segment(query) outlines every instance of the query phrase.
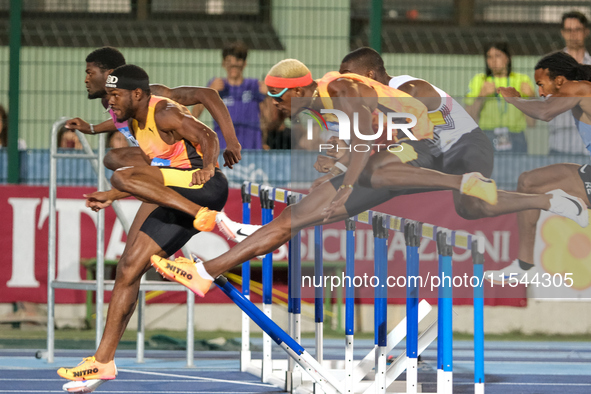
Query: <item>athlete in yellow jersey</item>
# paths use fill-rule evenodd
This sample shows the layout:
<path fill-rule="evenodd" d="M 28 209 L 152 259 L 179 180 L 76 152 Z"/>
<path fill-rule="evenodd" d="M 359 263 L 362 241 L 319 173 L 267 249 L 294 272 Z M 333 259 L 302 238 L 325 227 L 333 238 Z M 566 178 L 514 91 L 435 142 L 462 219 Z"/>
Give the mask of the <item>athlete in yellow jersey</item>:
<path fill-rule="evenodd" d="M 185 285 L 202 297 L 208 290 L 214 277 L 251 258 L 268 253 L 286 242 L 298 231 L 305 227 L 342 220 L 355 213 L 348 212 L 344 204 L 349 199 L 358 194 L 366 195 L 377 192 L 359 185 L 357 181 L 368 161 L 371 152 L 351 152 L 348 169 L 340 178 L 340 185 L 335 185 L 330 182 L 325 182 L 318 186 L 299 202 L 289 206 L 272 222 L 262 227 L 226 253 L 204 263 L 195 264 L 188 259 L 178 258 L 173 264 L 159 256 L 152 256 L 152 265 L 166 277 Z M 359 76 L 343 77 L 332 74 L 318 83 L 313 80 L 310 72 L 304 64 L 294 59 L 287 59 L 276 64 L 269 72 L 265 81 L 277 107 L 287 115 L 292 116 L 291 100 L 295 98 L 306 98 L 305 102 L 310 103 L 319 96 L 331 101 L 330 105 L 348 115 L 350 120 L 354 118 L 353 112 L 357 112 L 359 131 L 367 136 L 374 133 L 372 127 L 372 114 L 379 106 L 377 87 L 385 92 L 391 88 L 379 86 L 375 81 L 365 81 Z M 409 182 L 415 187 L 434 187 L 459 189 L 463 176 L 442 174 L 436 171 L 408 166 L 415 172 L 414 177 Z M 434 127 L 427 118 L 427 110 L 422 103 L 402 92 L 392 90 L 393 100 L 391 104 L 407 111 L 414 111 L 418 116 L 417 123 L 419 135 L 429 136 Z M 492 198 L 496 197 L 496 187 L 487 179 L 480 176 L 474 178 L 473 190 L 479 195 L 486 195 Z M 191 281 L 177 276 L 179 271 L 185 272 L 191 275 Z M 352 133 L 351 144 L 357 144 L 361 140 L 356 133 Z M 326 86 L 325 93 L 317 91 L 320 86 Z M 357 209 L 368 209 L 362 201 Z"/>
<path fill-rule="evenodd" d="M 111 179 L 113 189 L 106 192 L 96 192 L 87 196 L 87 206 L 97 211 L 110 205 L 113 200 L 132 195 L 141 200 L 153 204 L 142 204 L 131 227 L 123 254 L 117 266 L 117 273 L 104 332 L 101 342 L 94 356 L 85 359 L 75 368 L 61 368 L 57 371 L 60 376 L 73 381 L 104 380 L 114 379 L 117 373 L 114 357 L 117 346 L 136 305 L 141 277 L 150 267 L 150 256 L 155 255 L 165 258 L 174 254 L 194 235 L 200 231 L 211 231 L 215 225 L 215 215 L 225 204 L 228 194 L 228 182 L 217 166 L 219 144 L 215 132 L 194 118 L 186 108 L 171 100 L 150 95 L 149 78 L 142 68 L 132 65 L 124 65 L 114 70 L 108 77 L 106 87 L 109 94 L 109 103 L 118 122 L 129 121 L 130 129 L 150 166 L 125 167 L 115 171 Z"/>

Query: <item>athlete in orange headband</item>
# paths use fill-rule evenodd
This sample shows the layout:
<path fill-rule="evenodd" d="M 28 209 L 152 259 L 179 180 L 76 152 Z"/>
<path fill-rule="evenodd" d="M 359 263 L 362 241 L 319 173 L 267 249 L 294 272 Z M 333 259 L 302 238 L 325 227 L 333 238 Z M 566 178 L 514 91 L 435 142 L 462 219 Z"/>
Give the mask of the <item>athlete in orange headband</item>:
<path fill-rule="evenodd" d="M 157 256 L 152 256 L 152 265 L 166 277 L 185 285 L 202 297 L 209 289 L 214 277 L 251 258 L 268 253 L 285 243 L 299 230 L 309 226 L 343 220 L 351 215 L 352 211 L 361 212 L 393 197 L 397 193 L 390 190 L 375 190 L 364 187 L 357 182 L 369 158 L 370 152 L 351 152 L 348 170 L 328 182 L 324 182 L 296 204 L 288 206 L 275 220 L 259 229 L 228 252 L 212 260 L 195 263 L 182 257 L 172 262 Z M 270 70 L 266 79 L 270 97 L 274 97 L 275 105 L 283 112 L 292 117 L 292 100 L 300 98 L 298 107 L 308 106 L 314 98 L 321 98 L 322 102 L 346 113 L 353 119 L 353 113 L 358 112 L 359 131 L 366 136 L 373 135 L 372 112 L 380 106 L 384 111 L 396 106 L 399 112 L 415 115 L 417 123 L 413 131 L 428 137 L 434 128 L 427 116 L 427 108 L 417 100 L 398 90 L 386 87 L 373 80 L 353 74 L 341 75 L 337 73 L 330 73 L 317 82 L 313 80 L 306 66 L 294 59 L 287 59 L 277 64 Z M 409 166 L 407 177 L 403 178 L 404 186 L 420 188 L 438 188 L 459 190 L 462 185 L 472 185 L 463 191 L 495 203 L 496 189 L 493 182 L 478 175 L 449 175 L 426 169 Z M 365 142 L 352 132 L 351 145 Z M 372 198 L 371 205 L 367 205 L 369 195 L 382 197 L 381 201 Z M 356 202 L 354 207 L 344 205 L 348 200 Z M 184 276 L 177 276 L 177 272 L 185 272 Z M 385 102 L 390 108 L 383 108 Z M 348 100 L 338 100 L 344 96 Z M 462 183 L 462 179 L 470 181 Z"/>

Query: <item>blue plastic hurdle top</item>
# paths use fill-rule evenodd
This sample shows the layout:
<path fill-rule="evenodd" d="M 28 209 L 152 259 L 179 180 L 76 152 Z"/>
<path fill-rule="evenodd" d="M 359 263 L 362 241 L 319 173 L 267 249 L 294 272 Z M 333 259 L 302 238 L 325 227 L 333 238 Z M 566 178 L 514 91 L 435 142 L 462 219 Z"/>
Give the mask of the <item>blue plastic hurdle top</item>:
<path fill-rule="evenodd" d="M 464 231 L 451 230 L 431 224 L 421 223 L 421 237 L 429 239 L 437 242 L 437 234 L 440 230 L 450 235 L 450 245 L 461 249 L 471 250 L 473 241 L 480 238 Z M 403 218 L 370 210 L 368 210 L 350 218 L 357 222 L 372 225 L 373 216 L 378 215 L 382 216 L 383 220 L 382 222 L 385 228 L 395 231 L 404 232 L 405 224 L 410 221 L 415 222 L 408 219 Z M 244 182 L 246 191 L 252 196 L 260 197 L 261 190 L 269 190 L 269 199 L 274 201 L 287 204 L 289 196 L 293 195 L 297 196 L 298 201 L 306 195 L 305 194 L 249 182 Z"/>

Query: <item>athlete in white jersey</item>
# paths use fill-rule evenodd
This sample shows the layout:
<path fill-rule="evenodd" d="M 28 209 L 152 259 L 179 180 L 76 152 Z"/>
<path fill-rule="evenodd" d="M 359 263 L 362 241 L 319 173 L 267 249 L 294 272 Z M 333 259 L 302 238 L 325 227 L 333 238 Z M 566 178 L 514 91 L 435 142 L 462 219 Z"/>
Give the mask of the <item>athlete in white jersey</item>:
<path fill-rule="evenodd" d="M 434 125 L 434 133 L 438 142 L 441 151 L 446 152 L 464 135 L 478 128 L 478 124 L 474 120 L 462 106 L 454 99 L 445 92 L 434 85 L 430 84 L 435 91 L 441 98 L 440 105 L 435 109 L 428 110 L 430 119 Z M 416 81 L 428 82 L 418 78 L 407 75 L 392 76 L 388 84 L 391 87 L 397 89 L 409 82 Z"/>

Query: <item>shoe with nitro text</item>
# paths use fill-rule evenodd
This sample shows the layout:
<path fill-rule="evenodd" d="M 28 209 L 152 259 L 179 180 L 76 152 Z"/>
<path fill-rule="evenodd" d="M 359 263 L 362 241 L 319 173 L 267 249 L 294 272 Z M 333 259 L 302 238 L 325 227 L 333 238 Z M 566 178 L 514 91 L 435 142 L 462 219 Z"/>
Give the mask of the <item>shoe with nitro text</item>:
<path fill-rule="evenodd" d="M 461 180 L 460 193 L 478 198 L 492 205 L 496 205 L 498 201 L 497 190 L 496 184 L 494 180 L 484 177 L 480 172 L 471 172 L 463 175 Z"/>
<path fill-rule="evenodd" d="M 202 207 L 198 212 L 194 220 L 193 224 L 195 229 L 199 231 L 206 232 L 210 232 L 215 228 L 217 211 L 210 210 L 206 207 Z"/>
<path fill-rule="evenodd" d="M 59 368 L 57 374 L 61 377 L 70 380 L 75 381 L 94 380 L 98 379 L 103 380 L 111 380 L 116 378 L 117 374 L 117 369 L 114 360 L 104 364 L 97 362 L 94 356 L 90 357 L 84 358 L 82 362 L 75 367 L 71 368 Z"/>
<path fill-rule="evenodd" d="M 226 236 L 228 240 L 238 243 L 242 242 L 245 238 L 249 236 L 257 230 L 263 226 L 239 223 L 231 220 L 224 212 L 218 212 L 216 216 L 216 222 L 219 230 Z"/>
<path fill-rule="evenodd" d="M 181 284 L 188 288 L 200 297 L 204 297 L 209 290 L 213 281 L 205 278 L 200 275 L 196 266 L 198 264 L 202 264 L 201 260 L 195 261 L 183 257 L 179 257 L 172 261 L 156 255 L 151 256 L 151 264 L 163 277 Z"/>
<path fill-rule="evenodd" d="M 488 270 L 484 272 L 484 279 L 494 284 L 503 285 L 511 284 L 522 283 L 526 284 L 524 278 L 529 275 L 530 279 L 536 273 L 532 266 L 527 269 L 522 268 L 517 258 L 512 263 L 504 268 L 497 270 Z"/>
<path fill-rule="evenodd" d="M 586 204 L 584 202 L 581 198 L 576 197 L 569 194 L 560 189 L 557 189 L 546 193 L 552 196 L 550 200 L 550 207 L 548 211 L 573 220 L 583 228 L 588 226 L 589 222 L 589 216 Z"/>

